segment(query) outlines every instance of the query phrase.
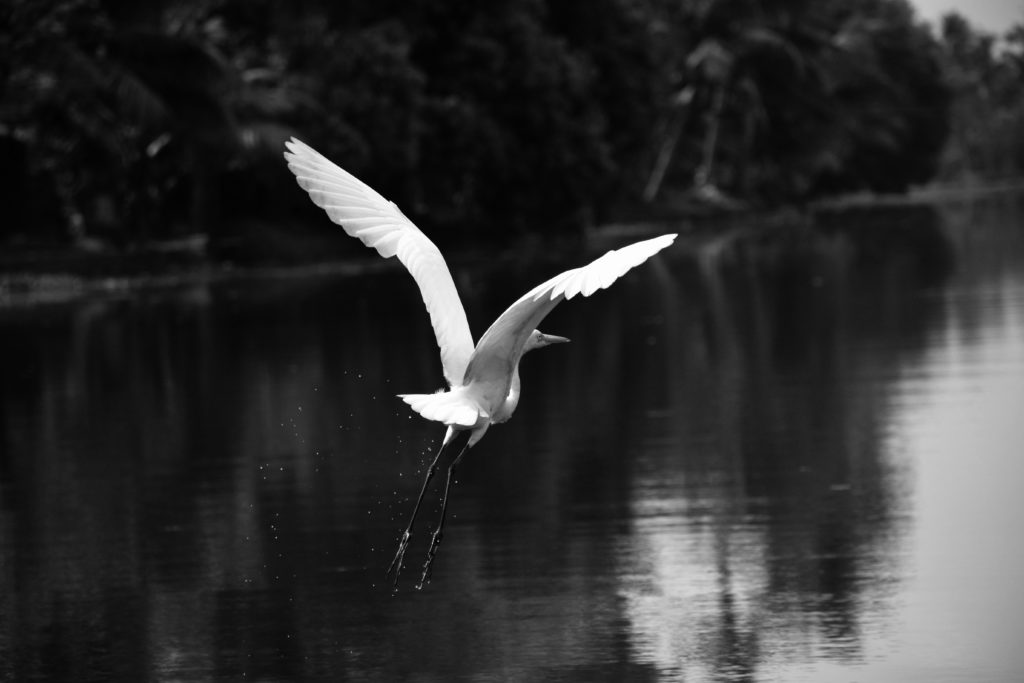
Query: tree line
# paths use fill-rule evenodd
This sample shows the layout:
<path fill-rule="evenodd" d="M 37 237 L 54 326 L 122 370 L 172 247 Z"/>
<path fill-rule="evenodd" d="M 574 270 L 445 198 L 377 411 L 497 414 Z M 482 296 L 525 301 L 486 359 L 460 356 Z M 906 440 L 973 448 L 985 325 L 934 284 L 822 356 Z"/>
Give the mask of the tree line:
<path fill-rule="evenodd" d="M 483 239 L 534 232 L 570 231 L 614 217 L 625 208 L 695 202 L 716 207 L 780 205 L 853 190 L 897 192 L 930 180 L 1019 175 L 1024 167 L 1024 28 L 1018 26 L 1002 37 L 986 36 L 955 15 L 946 18 L 937 34 L 917 19 L 907 0 L 496 0 L 306 0 L 289 4 L 270 0 L 9 0 L 0 12 L 0 175 L 9 217 L 0 228 L 0 239 L 132 245 L 197 233 L 223 245 L 245 233 L 238 225 L 321 221 L 292 186 L 280 156 L 284 139 L 298 135 L 375 187 L 440 237 L 471 233 Z"/>

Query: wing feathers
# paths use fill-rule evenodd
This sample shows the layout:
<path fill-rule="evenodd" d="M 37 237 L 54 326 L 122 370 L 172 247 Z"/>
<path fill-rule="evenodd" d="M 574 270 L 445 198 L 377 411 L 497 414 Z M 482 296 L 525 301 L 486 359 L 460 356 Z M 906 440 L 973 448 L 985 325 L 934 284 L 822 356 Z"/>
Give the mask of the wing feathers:
<path fill-rule="evenodd" d="M 437 248 L 392 202 L 297 139 L 292 138 L 286 145 L 285 157 L 300 186 L 329 217 L 349 234 L 386 257 L 397 256 L 414 277 L 429 314 L 441 354 L 445 377 L 451 385 L 458 386 L 487 375 L 506 372 L 510 360 L 517 361 L 528 336 L 558 302 L 581 294 L 587 296 L 607 287 L 627 272 L 670 244 L 677 237 L 673 234 L 636 243 L 607 253 L 588 265 L 561 273 L 531 290 L 502 314 L 482 337 L 475 351 L 463 308 L 445 261 Z M 408 395 L 402 398 L 426 418 L 470 427 L 481 414 L 455 391 L 444 394 Z"/>
<path fill-rule="evenodd" d="M 676 234 L 668 234 L 611 251 L 587 265 L 561 273 L 531 290 L 512 305 L 492 324 L 480 339 L 466 369 L 465 383 L 495 380 L 507 374 L 509 365 L 518 362 L 527 338 L 549 312 L 563 299 L 570 299 L 577 295 L 589 296 L 598 290 L 606 288 L 627 272 L 671 244 L 676 239 Z"/>
<path fill-rule="evenodd" d="M 396 206 L 357 178 L 331 162 L 307 145 L 293 138 L 286 143 L 285 157 L 301 188 L 307 192 L 314 203 L 324 209 L 332 221 L 386 258 L 397 255 L 415 279 L 430 317 L 440 351 L 446 379 L 453 385 L 461 385 L 473 346 L 472 339 L 462 304 L 444 259 L 437 248 Z"/>

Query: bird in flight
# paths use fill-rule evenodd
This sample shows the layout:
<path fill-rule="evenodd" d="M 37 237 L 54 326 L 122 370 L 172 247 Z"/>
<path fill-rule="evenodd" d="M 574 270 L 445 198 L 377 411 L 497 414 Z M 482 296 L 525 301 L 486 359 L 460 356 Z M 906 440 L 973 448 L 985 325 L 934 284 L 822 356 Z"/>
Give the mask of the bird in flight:
<path fill-rule="evenodd" d="M 588 296 L 611 285 L 614 281 L 672 243 L 676 234 L 667 234 L 613 250 L 585 266 L 565 271 L 530 290 L 498 317 L 474 346 L 464 309 L 443 256 L 433 242 L 408 219 L 396 205 L 295 137 L 286 143 L 285 160 L 299 183 L 316 205 L 324 209 L 332 221 L 386 258 L 397 256 L 415 280 L 431 320 L 449 390 L 426 394 L 399 395 L 420 416 L 448 426 L 442 444 L 427 471 L 417 501 L 387 574 L 393 574 L 396 587 L 421 502 L 446 450 L 457 452 L 448 466 L 440 513 L 417 589 L 430 580 L 432 564 L 443 534 L 447 503 L 455 469 L 468 449 L 478 443 L 491 425 L 508 421 L 520 399 L 519 363 L 525 352 L 570 340 L 538 331 L 537 326 L 558 303 L 577 295 Z"/>

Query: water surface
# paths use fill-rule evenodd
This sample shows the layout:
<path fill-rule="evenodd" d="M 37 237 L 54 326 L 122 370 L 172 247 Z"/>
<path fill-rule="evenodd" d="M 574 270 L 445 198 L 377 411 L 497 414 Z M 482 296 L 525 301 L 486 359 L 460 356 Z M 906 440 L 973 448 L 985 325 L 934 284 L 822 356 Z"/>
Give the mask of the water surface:
<path fill-rule="evenodd" d="M 393 394 L 438 389 L 442 380 L 432 332 L 412 281 L 397 274 L 233 282 L 0 311 L 0 673 L 7 680 L 832 681 L 1007 681 L 1024 679 L 1024 534 L 1020 534 L 1024 467 L 1024 214 L 1020 200 L 1005 196 L 936 207 L 843 215 L 812 236 L 798 230 L 726 240 L 695 253 L 678 245 L 605 292 L 558 308 L 541 328 L 574 341 L 529 355 L 523 365 L 523 399 L 512 422 L 492 429 L 461 467 L 446 536 L 427 589 L 412 589 L 437 503 L 427 505 L 397 594 L 383 576 L 441 429 L 412 414 Z M 475 334 L 522 292 L 583 255 L 566 264 L 537 258 L 493 265 L 461 264 L 456 273 Z"/>

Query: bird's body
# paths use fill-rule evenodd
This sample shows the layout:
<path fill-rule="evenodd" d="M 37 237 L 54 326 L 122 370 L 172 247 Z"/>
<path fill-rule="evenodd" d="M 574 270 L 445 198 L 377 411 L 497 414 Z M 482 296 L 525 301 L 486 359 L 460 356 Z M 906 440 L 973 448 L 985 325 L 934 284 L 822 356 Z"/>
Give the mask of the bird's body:
<path fill-rule="evenodd" d="M 400 570 L 417 512 L 443 452 L 459 435 L 469 434 L 449 468 L 439 525 L 433 537 L 420 585 L 429 580 L 431 563 L 441 538 L 448 495 L 454 469 L 467 449 L 478 443 L 491 425 L 507 421 L 515 411 L 522 393 L 518 365 L 526 352 L 568 339 L 542 333 L 536 328 L 557 304 L 578 294 L 587 296 L 611 283 L 673 242 L 674 233 L 643 241 L 609 252 L 588 265 L 561 273 L 526 293 L 495 320 L 474 347 L 465 313 L 449 271 L 439 250 L 393 203 L 294 137 L 286 145 L 285 157 L 300 186 L 309 193 L 311 199 L 350 235 L 356 237 L 385 257 L 397 256 L 415 278 L 428 313 L 437 339 L 448 389 L 434 394 L 403 394 L 402 399 L 423 417 L 448 425 L 441 449 L 430 466 L 410 521 L 389 571 Z"/>
<path fill-rule="evenodd" d="M 490 425 L 502 423 L 508 420 L 518 405 L 521 388 L 519 364 L 524 352 L 555 343 L 568 342 L 566 338 L 535 332 L 518 348 L 496 348 L 484 343 L 487 339 L 485 335 L 471 357 L 461 385 L 452 386 L 448 391 L 431 394 L 411 394 L 401 395 L 404 401 L 425 418 L 445 423 L 450 427 L 443 442 L 448 443 L 458 431 L 471 430 L 469 445 L 473 446 L 480 440 Z M 482 348 L 484 353 L 476 353 Z"/>

